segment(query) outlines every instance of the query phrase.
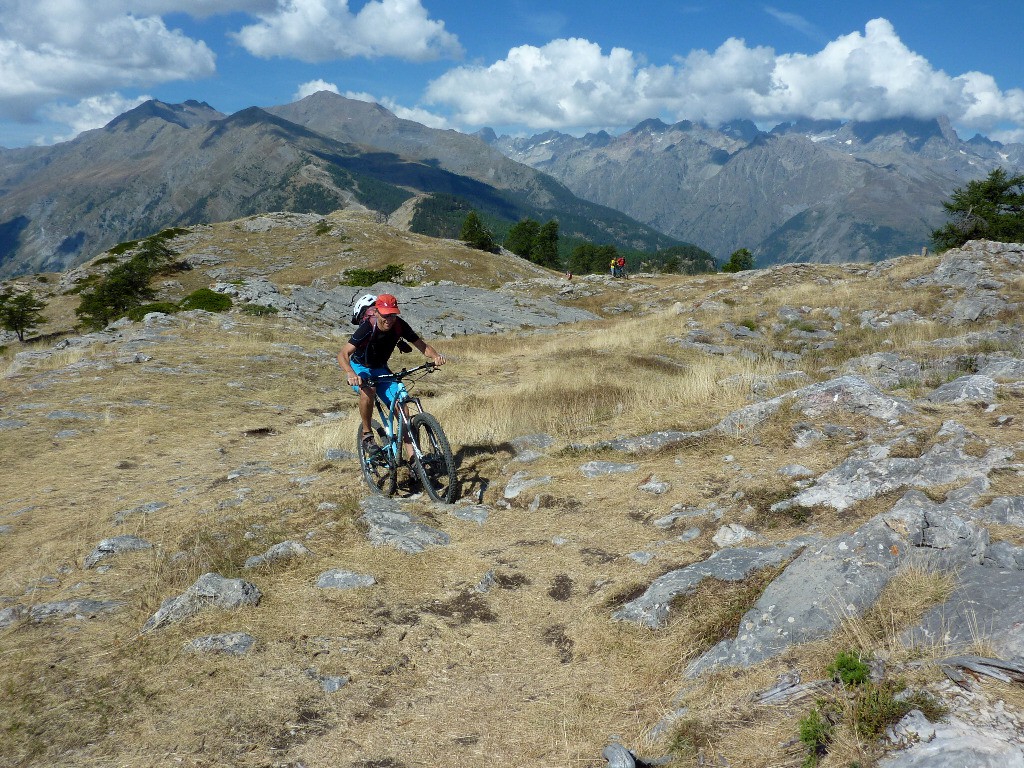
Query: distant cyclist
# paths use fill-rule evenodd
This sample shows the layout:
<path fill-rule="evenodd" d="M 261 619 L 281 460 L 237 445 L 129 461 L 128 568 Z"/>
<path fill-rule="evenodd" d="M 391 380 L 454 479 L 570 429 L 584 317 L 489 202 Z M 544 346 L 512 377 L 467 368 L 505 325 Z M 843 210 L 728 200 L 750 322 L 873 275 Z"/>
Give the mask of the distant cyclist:
<path fill-rule="evenodd" d="M 362 423 L 362 437 L 364 450 L 371 454 L 377 447 L 371 423 L 374 399 L 377 394 L 373 387 L 364 385 L 366 380 L 391 373 L 388 362 L 396 346 L 404 339 L 439 366 L 445 364 L 446 358 L 427 343 L 401 318 L 396 297 L 390 294 L 381 294 L 370 304 L 368 295 L 359 301 L 354 309 L 354 319 L 360 319 L 359 313 L 363 311 L 360 324 L 338 355 L 338 362 L 346 374 L 346 380 L 359 394 L 359 411 Z M 379 395 L 389 405 L 406 390 L 401 382 L 387 382 Z M 406 456 L 413 455 L 409 436 L 405 436 Z"/>

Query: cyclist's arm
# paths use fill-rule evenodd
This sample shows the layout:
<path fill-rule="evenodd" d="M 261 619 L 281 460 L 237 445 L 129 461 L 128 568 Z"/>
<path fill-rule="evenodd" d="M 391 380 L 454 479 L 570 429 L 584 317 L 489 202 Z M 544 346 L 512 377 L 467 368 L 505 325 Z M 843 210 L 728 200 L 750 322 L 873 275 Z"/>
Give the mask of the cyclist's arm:
<path fill-rule="evenodd" d="M 421 338 L 419 338 L 412 343 L 417 349 L 437 365 L 442 365 L 446 362 L 446 358 Z"/>
<path fill-rule="evenodd" d="M 347 384 L 354 386 L 362 386 L 362 379 L 354 370 L 351 366 L 351 357 L 357 349 L 355 345 L 348 341 L 338 354 L 338 361 L 341 368 L 345 371 Z"/>

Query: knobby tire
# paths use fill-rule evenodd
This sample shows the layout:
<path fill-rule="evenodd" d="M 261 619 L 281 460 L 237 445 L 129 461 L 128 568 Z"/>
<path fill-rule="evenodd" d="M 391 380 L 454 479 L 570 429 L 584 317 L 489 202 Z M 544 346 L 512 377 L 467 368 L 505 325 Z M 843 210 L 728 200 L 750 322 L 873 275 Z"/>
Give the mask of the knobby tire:
<path fill-rule="evenodd" d="M 424 489 L 432 500 L 447 503 L 454 501 L 456 478 L 455 464 L 447 438 L 435 417 L 428 413 L 418 413 L 411 418 L 411 427 L 413 439 L 423 456 L 422 463 L 419 459 L 413 461 L 415 471 Z"/>
<path fill-rule="evenodd" d="M 362 426 L 358 425 L 356 438 L 357 452 L 360 463 L 363 477 L 370 489 L 376 494 L 384 496 L 390 496 L 394 494 L 397 486 L 397 466 L 390 452 L 379 446 L 374 455 L 368 456 L 364 452 L 362 437 Z M 383 436 L 384 431 L 375 419 L 371 424 L 376 435 Z"/>

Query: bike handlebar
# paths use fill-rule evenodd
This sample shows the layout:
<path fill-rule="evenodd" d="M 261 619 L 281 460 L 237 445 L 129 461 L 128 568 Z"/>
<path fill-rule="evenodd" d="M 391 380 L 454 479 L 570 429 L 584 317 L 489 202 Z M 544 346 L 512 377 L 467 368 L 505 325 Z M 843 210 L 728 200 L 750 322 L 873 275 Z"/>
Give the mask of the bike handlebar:
<path fill-rule="evenodd" d="M 437 366 L 432 360 L 410 369 L 404 368 L 400 371 L 396 373 L 385 374 L 371 378 L 369 377 L 363 378 L 363 385 L 373 386 L 379 382 L 386 381 L 400 381 L 406 377 L 422 370 L 430 372 L 436 370 Z"/>

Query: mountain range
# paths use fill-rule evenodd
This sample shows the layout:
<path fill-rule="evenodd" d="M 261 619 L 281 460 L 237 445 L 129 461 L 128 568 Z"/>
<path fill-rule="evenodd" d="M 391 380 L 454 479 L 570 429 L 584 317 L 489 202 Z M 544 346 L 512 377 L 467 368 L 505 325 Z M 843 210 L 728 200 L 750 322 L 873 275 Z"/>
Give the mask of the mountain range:
<path fill-rule="evenodd" d="M 341 208 L 362 206 L 385 215 L 398 214 L 413 231 L 456 238 L 467 211 L 475 208 L 492 227 L 509 226 L 522 218 L 557 219 L 564 235 L 649 252 L 681 243 L 614 210 L 578 198 L 551 177 L 509 159 L 474 136 L 432 129 L 398 118 L 377 106 L 322 91 L 294 104 L 265 110 L 254 106 L 228 116 L 197 100 L 175 105 L 150 100 L 106 124 L 59 145 L 0 151 L 0 276 L 59 270 L 76 265 L 121 242 L 145 236 L 167 227 L 224 221 L 275 210 L 324 213 Z M 418 223 L 417 214 L 426 196 L 440 201 Z"/>
<path fill-rule="evenodd" d="M 758 263 L 871 261 L 920 250 L 945 217 L 942 204 L 956 188 L 1001 166 L 1013 171 L 1024 167 L 1024 145 L 995 143 L 979 136 L 963 142 L 945 119 L 864 122 L 798 121 L 764 131 L 746 120 L 715 127 L 686 121 L 670 125 L 652 118 L 617 137 L 601 131 L 580 138 L 553 132 L 527 138 L 499 137 L 489 128 L 473 134 L 431 128 L 399 118 L 381 106 L 322 91 L 291 104 L 225 114 L 198 100 L 173 105 L 150 100 L 94 130 L 52 147 L 0 149 L 0 277 L 70 268 L 113 246 L 169 227 L 224 221 L 273 210 L 325 213 L 339 208 L 362 207 L 379 212 L 393 223 L 423 234 L 457 238 L 462 218 L 473 208 L 499 236 L 520 218 L 558 219 L 564 245 L 584 240 L 644 253 L 692 242 L 722 261 L 741 246 L 753 251 Z"/>
<path fill-rule="evenodd" d="M 1024 144 L 1002 144 L 978 136 L 963 142 L 945 118 L 922 120 L 906 118 L 867 122 L 801 121 L 786 123 L 765 132 L 749 121 L 735 121 L 716 128 L 687 121 L 669 125 L 652 118 L 616 138 L 602 131 L 578 138 L 551 131 L 528 138 L 499 137 L 487 128 L 477 134 L 510 157 L 554 176 L 580 197 L 615 208 L 667 234 L 697 243 L 721 260 L 738 248 L 749 248 L 759 263 L 874 261 L 927 247 L 931 232 L 946 220 L 942 204 L 956 188 L 1000 166 L 1014 171 L 1024 167 Z"/>

